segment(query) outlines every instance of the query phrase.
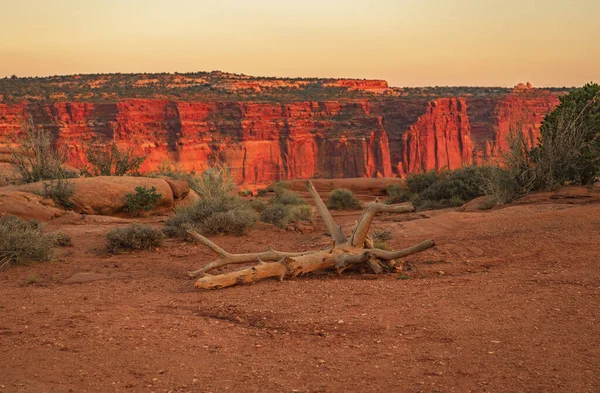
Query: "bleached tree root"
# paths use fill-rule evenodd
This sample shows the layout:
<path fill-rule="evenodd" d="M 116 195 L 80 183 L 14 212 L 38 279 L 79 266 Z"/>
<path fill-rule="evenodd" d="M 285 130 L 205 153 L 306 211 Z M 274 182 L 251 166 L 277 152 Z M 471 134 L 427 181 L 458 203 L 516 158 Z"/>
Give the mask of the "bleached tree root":
<path fill-rule="evenodd" d="M 307 187 L 317 206 L 318 211 L 325 221 L 325 225 L 333 240 L 332 246 L 326 250 L 295 253 L 276 251 L 270 248 L 265 252 L 241 254 L 230 254 L 203 236 L 193 231 L 188 231 L 191 236 L 220 257 L 198 270 L 187 273 L 192 277 L 202 276 L 196 281 L 195 287 L 203 289 L 217 289 L 245 283 L 253 283 L 265 278 L 276 277 L 282 280 L 286 277 L 294 277 L 315 271 L 333 269 L 340 273 L 352 266 L 363 265 L 377 274 L 394 270 L 395 266 L 394 260 L 427 250 L 435 245 L 432 239 L 400 251 L 387 251 L 373 248 L 372 241 L 367 237 L 374 216 L 381 213 L 407 213 L 415 210 L 411 204 L 399 205 L 387 205 L 376 203 L 368 205 L 355 227 L 349 240 L 344 236 L 341 227 L 337 225 L 310 181 Z M 251 263 L 256 261 L 256 265 L 223 274 L 209 275 L 208 271 L 231 264 Z"/>

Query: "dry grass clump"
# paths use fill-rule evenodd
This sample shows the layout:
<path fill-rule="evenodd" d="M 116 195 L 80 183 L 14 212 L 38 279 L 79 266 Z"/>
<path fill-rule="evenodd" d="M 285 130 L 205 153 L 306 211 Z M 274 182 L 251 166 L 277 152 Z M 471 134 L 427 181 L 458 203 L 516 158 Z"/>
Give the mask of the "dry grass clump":
<path fill-rule="evenodd" d="M 43 233 L 41 222 L 34 220 L 24 220 L 18 217 L 12 216 L 0 216 L 0 267 L 4 267 L 11 264 L 22 265 L 30 262 L 47 261 L 51 260 L 54 255 L 53 248 L 57 242 L 54 234 Z"/>
<path fill-rule="evenodd" d="M 152 250 L 152 248 L 159 247 L 164 236 L 161 230 L 155 229 L 147 225 L 137 224 L 133 224 L 123 228 L 117 228 L 110 231 L 106 237 L 106 246 L 110 253 L 116 253 L 120 250 Z"/>

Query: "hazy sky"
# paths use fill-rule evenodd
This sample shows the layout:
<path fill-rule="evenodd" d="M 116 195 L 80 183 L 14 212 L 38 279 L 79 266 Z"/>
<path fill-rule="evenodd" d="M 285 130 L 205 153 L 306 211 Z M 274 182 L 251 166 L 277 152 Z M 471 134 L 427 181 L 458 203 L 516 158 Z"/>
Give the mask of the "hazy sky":
<path fill-rule="evenodd" d="M 24 76 L 105 72 L 175 72 L 222 70 L 259 76 L 288 76 L 351 77 L 387 79 L 393 86 L 439 85 L 497 85 L 512 86 L 521 81 L 530 81 L 537 86 L 578 86 L 590 81 L 600 81 L 600 0 L 247 0 L 0 0 L 0 76 Z"/>

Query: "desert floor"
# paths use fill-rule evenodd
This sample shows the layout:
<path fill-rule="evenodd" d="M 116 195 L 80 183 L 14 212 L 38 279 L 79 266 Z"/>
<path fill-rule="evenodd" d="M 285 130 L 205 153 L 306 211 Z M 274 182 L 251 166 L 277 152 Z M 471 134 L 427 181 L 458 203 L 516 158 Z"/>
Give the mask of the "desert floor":
<path fill-rule="evenodd" d="M 179 240 L 167 240 L 160 250 L 107 255 L 103 237 L 108 230 L 131 222 L 123 219 L 91 216 L 80 222 L 49 222 L 49 229 L 58 229 L 72 235 L 74 246 L 61 249 L 58 262 L 13 267 L 0 271 L 0 392 L 460 392 L 600 392 L 600 203 L 575 204 L 547 201 L 478 212 L 437 211 L 400 216 L 383 215 L 375 219 L 373 227 L 393 229 L 392 247 L 402 248 L 432 237 L 438 243 L 434 249 L 406 258 L 403 273 L 378 276 L 357 273 L 312 275 L 284 281 L 267 280 L 251 285 L 212 291 L 198 291 L 184 273 L 215 259 L 206 248 Z M 245 237 L 216 236 L 211 239 L 231 252 L 263 251 L 269 245 L 282 250 L 308 250 L 330 245 L 319 220 L 315 231 L 303 235 L 260 224 Z M 361 211 L 334 214 L 348 233 Z M 164 217 L 154 217 L 141 220 L 159 226 Z"/>

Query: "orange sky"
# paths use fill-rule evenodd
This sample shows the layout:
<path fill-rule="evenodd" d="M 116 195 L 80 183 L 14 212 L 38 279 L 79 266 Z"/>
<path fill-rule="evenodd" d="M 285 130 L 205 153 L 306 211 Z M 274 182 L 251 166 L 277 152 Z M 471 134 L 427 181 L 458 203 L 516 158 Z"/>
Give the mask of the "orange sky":
<path fill-rule="evenodd" d="M 578 86 L 590 81 L 600 82 L 600 0 L 427 0 L 339 0 L 252 0 L 170 0 L 22 0 L 0 2 L 0 76 L 24 76 L 106 72 L 178 72 L 219 70 L 261 76 L 285 76 L 352 77 L 385 79 L 395 86 L 464 85 L 495 85 L 512 86 L 521 81 L 530 81 L 536 86 Z"/>

